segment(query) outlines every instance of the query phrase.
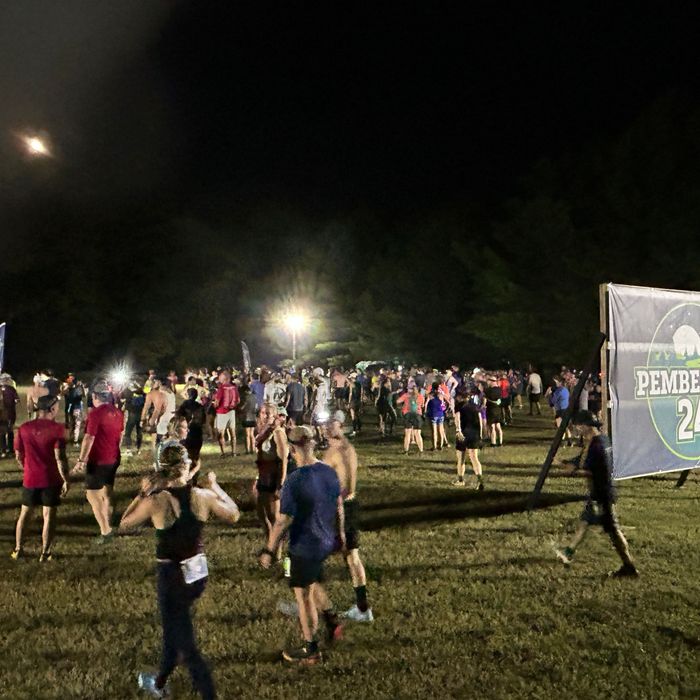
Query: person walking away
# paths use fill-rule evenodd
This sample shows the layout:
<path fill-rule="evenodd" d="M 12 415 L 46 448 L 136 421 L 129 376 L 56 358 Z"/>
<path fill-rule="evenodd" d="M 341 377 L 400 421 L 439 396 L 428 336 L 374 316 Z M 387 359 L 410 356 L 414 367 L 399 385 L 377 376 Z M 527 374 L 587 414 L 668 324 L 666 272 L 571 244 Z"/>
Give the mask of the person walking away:
<path fill-rule="evenodd" d="M 565 414 L 569 407 L 570 394 L 568 389 L 564 384 L 562 377 L 558 375 L 553 378 L 555 388 L 551 398 L 552 406 L 555 412 L 555 427 L 559 428 Z M 571 432 L 568 425 L 565 432 L 566 442 L 567 446 L 571 446 Z"/>
<path fill-rule="evenodd" d="M 589 484 L 589 496 L 581 515 L 575 535 L 569 545 L 556 550 L 557 557 L 566 565 L 571 565 L 577 548 L 585 536 L 590 525 L 601 525 L 610 538 L 617 553 L 622 561 L 622 567 L 609 575 L 616 577 L 637 577 L 638 572 L 630 556 L 627 542 L 620 528 L 615 510 L 616 495 L 612 477 L 612 451 L 608 438 L 600 432 L 601 423 L 588 411 L 575 413 L 573 421 L 580 428 L 584 441 L 583 449 L 578 457 L 568 462 L 573 466 L 572 473 L 580 469 L 587 475 Z"/>
<path fill-rule="evenodd" d="M 529 401 L 529 415 L 532 416 L 534 407 L 537 411 L 537 415 L 541 415 L 540 400 L 542 395 L 543 385 L 541 377 L 533 368 L 529 374 L 526 387 L 526 391 Z"/>
<path fill-rule="evenodd" d="M 240 393 L 242 422 L 245 434 L 245 454 L 253 454 L 255 451 L 255 430 L 257 422 L 257 416 L 256 397 L 250 389 L 249 385 L 244 384 L 241 388 Z"/>
<path fill-rule="evenodd" d="M 15 451 L 17 461 L 23 471 L 22 502 L 20 514 L 16 524 L 16 543 L 10 558 L 17 560 L 23 556 L 23 546 L 25 529 L 35 507 L 41 506 L 43 514 L 42 549 L 39 561 L 43 563 L 52 561 L 52 549 L 56 530 L 57 510 L 61 499 L 69 492 L 68 467 L 64 427 L 55 421 L 59 408 L 59 399 L 49 395 L 40 397 L 37 402 L 38 417 L 23 424 L 18 430 Z"/>
<path fill-rule="evenodd" d="M 68 385 L 64 394 L 66 423 L 66 426 L 68 434 L 67 439 L 71 440 L 74 446 L 78 446 L 80 438 L 80 434 L 83 421 L 85 394 L 85 387 L 82 381 L 75 379 Z"/>
<path fill-rule="evenodd" d="M 38 400 L 41 396 L 48 395 L 48 391 L 44 385 L 45 375 L 38 373 L 33 376 L 33 384 L 27 392 L 26 400 L 27 416 L 30 421 L 36 417 L 38 409 Z"/>
<path fill-rule="evenodd" d="M 237 441 L 236 430 L 236 409 L 240 402 L 240 398 L 237 386 L 231 382 L 231 373 L 226 370 L 219 373 L 219 384 L 214 399 L 214 404 L 216 412 L 215 426 L 221 457 L 225 457 L 224 441 L 227 432 L 230 436 L 232 456 L 236 456 Z"/>
<path fill-rule="evenodd" d="M 414 383 L 411 389 L 401 394 L 397 400 L 397 405 L 401 408 L 404 421 L 404 443 L 403 448 L 404 454 L 408 454 L 412 442 L 416 443 L 421 455 L 423 452 L 423 442 L 421 433 L 423 410 L 425 402 L 425 397 L 421 394 L 418 386 Z"/>
<path fill-rule="evenodd" d="M 294 591 L 304 643 L 302 647 L 283 651 L 282 656 L 285 661 L 305 666 L 319 664 L 322 659 L 317 633 L 320 613 L 325 621 L 327 643 L 331 643 L 342 636 L 342 629 L 330 599 L 321 584 L 324 561 L 336 548 L 336 538 L 340 539 L 342 551 L 345 551 L 344 516 L 339 481 L 336 472 L 327 464 L 317 461 L 314 455 L 314 431 L 307 426 L 298 426 L 289 431 L 289 441 L 291 452 L 298 466 L 286 481 L 281 494 L 281 513 L 270 534 L 267 545 L 260 553 L 260 565 L 267 570 L 272 565 L 284 533 L 289 529 L 290 586 Z"/>
<path fill-rule="evenodd" d="M 501 423 L 501 412 L 500 408 L 501 400 L 501 389 L 495 376 L 489 376 L 487 380 L 487 386 L 484 393 L 486 404 L 486 420 L 489 431 L 490 441 L 491 447 L 500 447 L 503 443 L 503 435 Z"/>
<path fill-rule="evenodd" d="M 357 480 L 358 460 L 356 450 L 342 432 L 345 417 L 342 411 L 337 411 L 331 418 L 326 429 L 329 448 L 323 454 L 324 462 L 334 468 L 339 480 L 343 504 L 345 541 L 344 557 L 349 570 L 356 599 L 355 604 L 341 616 L 357 622 L 372 622 L 374 618 L 367 597 L 367 586 L 365 569 L 359 553 L 359 517 L 360 505 L 357 496 Z"/>
<path fill-rule="evenodd" d="M 350 414 L 352 422 L 352 427 L 351 438 L 360 433 L 362 425 L 361 421 L 362 405 L 363 387 L 361 379 L 356 372 L 352 372 L 349 377 L 350 381 L 349 396 L 348 401 L 350 409 Z"/>
<path fill-rule="evenodd" d="M 512 410 L 511 385 L 506 373 L 504 371 L 500 376 L 498 381 L 501 392 L 501 419 L 503 425 L 508 426 L 512 421 Z"/>
<path fill-rule="evenodd" d="M 189 396 L 178 408 L 174 417 L 184 420 L 186 425 L 186 435 L 180 438 L 187 451 L 192 464 L 191 471 L 194 473 L 200 469 L 201 465 L 200 457 L 204 436 L 204 427 L 206 420 L 206 410 L 199 400 L 199 393 L 196 387 L 190 386 L 187 391 Z"/>
<path fill-rule="evenodd" d="M 124 416 L 121 410 L 112 403 L 112 396 L 106 381 L 97 381 L 92 389 L 93 408 L 87 418 L 85 434 L 81 445 L 80 454 L 72 473 L 85 473 L 86 496 L 100 530 L 97 542 L 103 544 L 110 542 L 114 535 L 111 522 L 113 513 L 113 495 L 116 473 L 121 461 L 120 446 L 124 425 Z"/>
<path fill-rule="evenodd" d="M 432 450 L 442 450 L 444 446 L 449 446 L 445 432 L 445 417 L 448 406 L 444 397 L 438 391 L 439 385 L 434 382 L 432 391 L 426 407 L 426 415 L 430 421 L 432 429 Z"/>
<path fill-rule="evenodd" d="M 288 413 L 290 427 L 302 424 L 305 407 L 305 401 L 306 393 L 304 387 L 301 383 L 296 375 L 291 377 L 287 385 L 286 392 L 286 409 Z"/>
<path fill-rule="evenodd" d="M 140 454 L 143 438 L 142 421 L 146 400 L 146 396 L 143 390 L 137 382 L 133 381 L 129 385 L 124 396 L 124 409 L 126 412 L 126 424 L 124 436 L 124 442 L 127 456 L 132 456 L 132 435 L 135 431 L 136 444 L 136 454 Z"/>
<path fill-rule="evenodd" d="M 483 425 L 480 415 L 480 395 L 474 390 L 468 395 L 458 396 L 455 413 L 456 441 L 457 479 L 452 485 L 460 487 L 467 485 L 464 478 L 466 462 L 465 457 L 469 459 L 475 478 L 475 488 L 479 491 L 484 490 L 482 467 L 479 457 L 479 451 L 483 437 Z"/>
<path fill-rule="evenodd" d="M 208 578 L 208 565 L 204 551 L 202 533 L 205 522 L 212 516 L 225 523 L 233 525 L 239 520 L 240 513 L 236 504 L 218 484 L 214 472 L 209 472 L 202 488 L 193 487 L 190 478 L 190 462 L 184 447 L 174 441 L 166 441 L 161 448 L 156 474 L 143 480 L 140 492 L 124 513 L 119 528 L 119 534 L 129 533 L 150 520 L 156 531 L 157 585 L 158 603 L 163 633 L 163 646 L 158 674 L 141 672 L 138 676 L 138 686 L 155 698 L 170 698 L 168 680 L 178 664 L 186 665 L 195 689 L 201 697 L 210 700 L 216 697 L 211 671 L 196 645 L 191 608 L 204 592 Z"/>

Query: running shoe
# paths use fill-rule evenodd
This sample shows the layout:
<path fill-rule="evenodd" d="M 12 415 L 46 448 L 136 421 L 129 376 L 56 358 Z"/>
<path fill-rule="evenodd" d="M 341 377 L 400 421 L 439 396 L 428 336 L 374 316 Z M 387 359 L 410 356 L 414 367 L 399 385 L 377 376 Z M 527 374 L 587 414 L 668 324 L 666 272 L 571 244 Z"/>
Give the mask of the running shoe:
<path fill-rule="evenodd" d="M 624 564 L 621 568 L 615 571 L 608 573 L 609 577 L 615 578 L 634 577 L 639 577 L 639 572 L 633 564 Z"/>
<path fill-rule="evenodd" d="M 53 561 L 52 560 L 52 555 L 51 551 L 46 551 L 42 552 L 39 558 L 39 562 L 41 563 L 45 563 Z"/>
<path fill-rule="evenodd" d="M 358 606 L 356 605 L 340 615 L 344 618 L 357 622 L 373 622 L 374 618 L 371 608 L 367 608 L 364 612 L 360 610 Z"/>
<path fill-rule="evenodd" d="M 282 652 L 282 657 L 284 661 L 291 663 L 295 663 L 301 666 L 311 666 L 322 662 L 322 657 L 321 652 L 318 650 L 312 652 L 305 646 L 291 650 L 286 650 Z"/>
<path fill-rule="evenodd" d="M 23 551 L 21 548 L 17 549 L 17 548 L 12 551 L 10 555 L 11 559 L 16 560 L 23 558 L 24 554 L 23 555 Z"/>
<path fill-rule="evenodd" d="M 484 491 L 485 488 L 484 485 L 483 481 L 479 479 L 476 484 L 475 489 L 477 491 Z"/>
<path fill-rule="evenodd" d="M 162 689 L 158 689 L 156 686 L 156 674 L 141 672 L 138 675 L 138 687 L 154 698 L 170 698 L 170 690 L 168 684 Z"/>
<path fill-rule="evenodd" d="M 574 554 L 573 550 L 569 547 L 565 547 L 563 548 L 555 548 L 555 552 L 557 557 L 560 561 L 566 565 L 570 565 L 572 563 Z"/>
<path fill-rule="evenodd" d="M 458 479 L 452 482 L 452 486 L 458 487 L 462 487 L 466 486 L 466 482 L 464 480 Z"/>

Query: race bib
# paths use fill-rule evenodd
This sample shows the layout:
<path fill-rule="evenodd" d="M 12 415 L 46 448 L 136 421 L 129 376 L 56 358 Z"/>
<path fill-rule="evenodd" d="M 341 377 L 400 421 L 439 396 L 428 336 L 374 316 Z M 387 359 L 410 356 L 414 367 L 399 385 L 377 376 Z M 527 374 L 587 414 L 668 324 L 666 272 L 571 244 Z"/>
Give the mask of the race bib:
<path fill-rule="evenodd" d="M 180 562 L 180 566 L 182 571 L 184 580 L 186 584 L 192 584 L 208 576 L 208 566 L 206 556 L 202 553 L 201 553 Z"/>

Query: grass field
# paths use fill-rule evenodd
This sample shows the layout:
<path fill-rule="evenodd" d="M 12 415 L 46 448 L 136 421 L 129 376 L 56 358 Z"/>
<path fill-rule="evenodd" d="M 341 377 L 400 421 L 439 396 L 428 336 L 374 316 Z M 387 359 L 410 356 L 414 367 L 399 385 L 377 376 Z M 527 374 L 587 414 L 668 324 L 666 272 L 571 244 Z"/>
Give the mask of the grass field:
<path fill-rule="evenodd" d="M 361 466 L 359 491 L 364 509 L 361 549 L 368 573 L 368 591 L 376 619 L 374 624 L 347 626 L 345 640 L 327 654 L 324 665 L 307 670 L 283 667 L 279 649 L 298 638 L 297 623 L 275 612 L 278 599 L 292 599 L 280 572 L 262 572 L 254 558 L 262 539 L 248 496 L 255 469 L 251 458 L 219 459 L 211 444 L 205 447 L 204 469 L 214 468 L 223 486 L 241 503 L 245 514 L 233 529 L 210 524 L 206 541 L 211 573 L 209 587 L 197 607 L 196 622 L 201 648 L 211 663 L 221 698 L 553 698 L 700 698 L 700 596 L 698 538 L 699 482 L 693 475 L 683 490 L 673 490 L 674 475 L 623 482 L 620 488 L 619 515 L 642 576 L 637 580 L 608 580 L 604 574 L 620 564 L 604 533 L 592 530 L 569 570 L 555 560 L 551 546 L 573 532 L 585 489 L 584 481 L 554 472 L 546 484 L 542 507 L 530 516 L 522 511 L 553 432 L 549 419 L 528 418 L 516 412 L 516 426 L 506 429 L 506 447 L 482 451 L 486 492 L 452 488 L 454 450 L 403 457 L 398 435 L 379 446 L 371 430 L 357 442 Z M 0 581 L 1 617 L 0 698 L 136 698 L 136 672 L 157 666 L 160 640 L 155 594 L 153 533 L 147 530 L 102 549 L 93 544 L 97 529 L 78 481 L 61 509 L 55 562 L 40 566 L 38 521 L 25 547 L 31 557 L 15 563 L 10 559 L 22 477 L 13 460 L 0 461 Z M 147 457 L 124 461 L 117 483 L 117 512 L 121 512 L 137 489 L 139 476 L 149 468 Z M 339 610 L 354 603 L 351 584 L 340 558 L 327 565 L 328 589 Z M 175 697 L 191 697 L 189 678 L 179 669 L 173 680 Z"/>

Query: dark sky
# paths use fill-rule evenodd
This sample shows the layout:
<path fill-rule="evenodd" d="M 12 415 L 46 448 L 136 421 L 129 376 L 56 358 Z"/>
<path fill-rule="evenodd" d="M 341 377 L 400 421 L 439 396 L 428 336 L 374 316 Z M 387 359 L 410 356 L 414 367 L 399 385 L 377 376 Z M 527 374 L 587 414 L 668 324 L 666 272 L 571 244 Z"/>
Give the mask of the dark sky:
<path fill-rule="evenodd" d="M 496 201 L 506 195 L 537 158 L 583 149 L 589 141 L 622 131 L 641 110 L 671 89 L 697 87 L 697 22 L 679 3 L 364 3 L 312 3 L 162 2 L 156 0 L 21 0 L 0 8 L 0 131 L 2 138 L 0 173 L 4 204 L 42 186 L 87 208 L 144 200 L 164 210 L 216 217 L 278 202 L 308 213 L 329 217 L 360 209 L 388 216 L 412 216 L 458 200 Z M 50 134 L 58 157 L 41 172 L 18 153 L 15 135 L 28 127 Z"/>

